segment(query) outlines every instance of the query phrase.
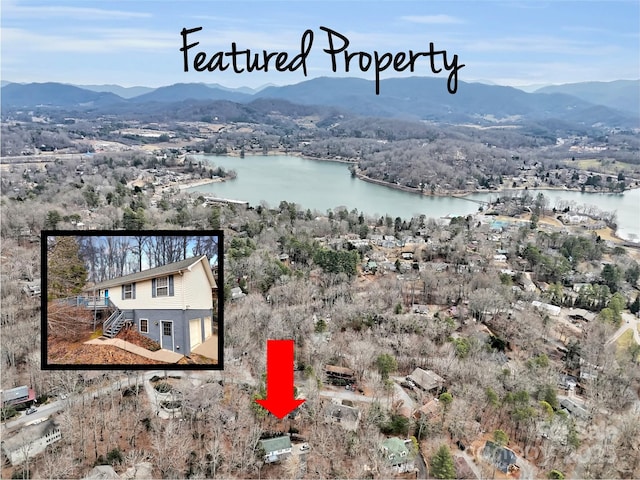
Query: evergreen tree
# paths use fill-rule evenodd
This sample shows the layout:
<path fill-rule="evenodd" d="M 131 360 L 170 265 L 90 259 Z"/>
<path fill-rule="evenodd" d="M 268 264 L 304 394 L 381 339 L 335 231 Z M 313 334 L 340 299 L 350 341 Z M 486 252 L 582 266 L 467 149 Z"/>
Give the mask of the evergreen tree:
<path fill-rule="evenodd" d="M 57 226 L 60 221 L 62 221 L 62 217 L 60 213 L 56 210 L 52 210 L 47 213 L 47 215 L 45 221 L 45 228 L 54 230 L 57 229 Z"/>
<path fill-rule="evenodd" d="M 378 356 L 376 360 L 376 365 L 380 374 L 384 380 L 388 379 L 391 372 L 397 370 L 397 363 L 396 359 L 392 356 L 386 353 Z"/>
<path fill-rule="evenodd" d="M 630 306 L 629 308 L 631 313 L 633 314 L 637 314 L 640 310 L 640 295 L 638 295 L 635 300 Z"/>
<path fill-rule="evenodd" d="M 52 239 L 53 243 L 50 248 L 47 265 L 47 286 L 49 298 L 61 298 L 75 295 L 80 293 L 86 282 L 87 276 L 87 268 L 79 253 L 79 246 L 75 237 L 71 236 L 59 236 Z"/>
<path fill-rule="evenodd" d="M 443 444 L 432 458 L 430 463 L 431 471 L 431 476 L 438 479 L 456 479 L 456 473 L 453 458 L 447 445 Z"/>

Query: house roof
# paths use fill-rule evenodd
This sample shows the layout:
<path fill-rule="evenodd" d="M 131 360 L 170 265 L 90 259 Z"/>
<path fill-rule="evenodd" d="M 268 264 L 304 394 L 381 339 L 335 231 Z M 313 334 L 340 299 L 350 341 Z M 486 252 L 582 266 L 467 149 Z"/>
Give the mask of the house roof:
<path fill-rule="evenodd" d="M 331 365 L 326 365 L 325 368 L 325 372 L 330 373 L 343 375 L 352 376 L 355 374 L 354 370 L 350 369 L 350 368 Z"/>
<path fill-rule="evenodd" d="M 338 420 L 346 422 L 355 422 L 359 421 L 360 415 L 359 411 L 357 408 L 344 405 L 329 404 L 326 411 L 328 416 L 332 417 Z"/>
<path fill-rule="evenodd" d="M 115 278 L 96 284 L 92 289 L 99 289 L 113 287 L 120 285 L 146 280 L 160 276 L 173 274 L 185 270 L 189 270 L 201 260 L 205 266 L 205 270 L 213 288 L 216 285 L 210 265 L 206 255 L 194 257 L 135 273 Z"/>
<path fill-rule="evenodd" d="M 497 468 L 504 473 L 507 473 L 509 465 L 516 463 L 517 459 L 516 455 L 512 450 L 490 441 L 487 441 L 482 452 L 483 457 L 490 462 Z"/>
<path fill-rule="evenodd" d="M 22 386 L 2 392 L 2 403 L 9 405 L 17 405 L 25 403 L 32 401 L 36 399 L 36 397 L 34 389 Z"/>
<path fill-rule="evenodd" d="M 29 390 L 27 386 L 22 386 L 2 391 L 2 402 L 9 402 L 24 398 L 29 396 Z"/>
<path fill-rule="evenodd" d="M 414 416 L 416 419 L 423 415 L 429 418 L 433 418 L 433 417 L 437 416 L 440 411 L 440 407 L 438 399 L 434 398 L 416 410 L 415 409 Z"/>
<path fill-rule="evenodd" d="M 265 451 L 266 456 L 271 454 L 278 451 L 292 448 L 291 440 L 289 436 L 282 436 L 269 439 L 264 439 L 260 441 Z"/>
<path fill-rule="evenodd" d="M 111 465 L 100 465 L 94 467 L 84 478 L 84 480 L 115 480 L 121 478 L 115 471 Z"/>
<path fill-rule="evenodd" d="M 444 379 L 435 373 L 429 370 L 424 370 L 420 368 L 416 368 L 410 375 L 410 378 L 419 386 L 425 390 L 431 390 L 435 388 L 440 387 L 444 384 Z"/>
<path fill-rule="evenodd" d="M 416 457 L 406 443 L 408 442 L 397 437 L 392 437 L 385 440 L 381 445 L 387 460 L 392 466 L 397 466 L 412 460 Z"/>

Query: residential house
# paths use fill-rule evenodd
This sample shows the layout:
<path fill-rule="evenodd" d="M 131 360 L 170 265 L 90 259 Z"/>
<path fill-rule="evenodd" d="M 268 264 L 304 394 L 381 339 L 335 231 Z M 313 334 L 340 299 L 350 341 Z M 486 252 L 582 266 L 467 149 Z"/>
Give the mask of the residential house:
<path fill-rule="evenodd" d="M 273 438 L 260 440 L 260 443 L 265 452 L 264 459 L 264 463 L 272 463 L 286 458 L 292 453 L 292 444 L 289 436 L 281 436 Z"/>
<path fill-rule="evenodd" d="M 590 418 L 590 416 L 587 410 L 574 401 L 568 398 L 566 398 L 561 400 L 560 404 L 561 408 L 567 412 L 571 415 L 579 419 L 586 420 Z"/>
<path fill-rule="evenodd" d="M 482 457 L 500 471 L 504 473 L 508 473 L 519 467 L 516 466 L 517 456 L 510 448 L 503 447 L 496 443 L 489 441 L 487 441 L 482 451 Z"/>
<path fill-rule="evenodd" d="M 561 307 L 541 302 L 536 300 L 531 302 L 532 306 L 547 313 L 551 315 L 556 316 L 560 315 L 561 311 Z"/>
<path fill-rule="evenodd" d="M 412 445 L 412 440 L 403 440 L 396 437 L 386 439 L 382 444 L 381 450 L 388 464 L 392 466 L 398 473 L 403 473 L 415 470 L 415 465 L 416 453 Z"/>
<path fill-rule="evenodd" d="M 324 370 L 327 380 L 331 383 L 338 385 L 345 385 L 350 384 L 355 382 L 355 372 L 350 368 L 331 365 L 326 365 Z"/>
<path fill-rule="evenodd" d="M 9 438 L 3 439 L 1 443 L 3 453 L 13 466 L 18 465 L 24 462 L 45 450 L 47 446 L 60 440 L 62 436 L 59 428 L 53 420 L 49 419 L 34 425 L 25 427 L 17 434 Z"/>
<path fill-rule="evenodd" d="M 439 415 L 441 413 L 442 409 L 437 398 L 434 398 L 429 401 L 413 412 L 413 418 L 417 420 L 423 418 L 430 420 L 436 419 Z"/>
<path fill-rule="evenodd" d="M 369 260 L 366 264 L 365 263 L 363 269 L 365 273 L 369 273 L 374 274 L 378 271 L 378 266 L 377 262 Z"/>
<path fill-rule="evenodd" d="M 30 297 L 40 297 L 41 293 L 41 279 L 36 279 L 33 281 L 26 281 L 22 282 L 22 293 Z"/>
<path fill-rule="evenodd" d="M 246 295 L 242 290 L 240 287 L 233 287 L 230 292 L 231 294 L 231 300 L 237 300 L 241 298 L 244 298 Z"/>
<path fill-rule="evenodd" d="M 420 388 L 425 391 L 437 393 L 444 385 L 444 379 L 435 373 L 429 370 L 424 370 L 420 368 L 417 368 L 406 378 L 412 381 Z"/>
<path fill-rule="evenodd" d="M 103 333 L 107 336 L 114 336 L 126 324 L 132 325 L 142 334 L 159 343 L 162 348 L 186 355 L 190 354 L 193 349 L 212 335 L 214 331 L 213 311 L 213 299 L 217 289 L 216 283 L 208 258 L 203 255 L 102 282 L 91 288 L 100 298 L 104 298 L 115 311 L 103 324 Z"/>
<path fill-rule="evenodd" d="M 21 386 L 10 389 L 1 391 L 2 407 L 13 405 L 19 405 L 27 403 L 36 399 L 34 390 L 29 388 L 26 386 Z"/>
<path fill-rule="evenodd" d="M 356 431 L 358 427 L 360 419 L 360 412 L 357 408 L 340 403 L 335 403 L 331 402 L 325 410 L 325 423 L 336 423 L 346 430 L 352 431 Z"/>
<path fill-rule="evenodd" d="M 582 321 L 589 322 L 593 321 L 596 317 L 596 313 L 588 311 L 588 310 L 580 308 L 569 308 L 567 313 L 568 317 L 572 320 L 578 320 Z"/>

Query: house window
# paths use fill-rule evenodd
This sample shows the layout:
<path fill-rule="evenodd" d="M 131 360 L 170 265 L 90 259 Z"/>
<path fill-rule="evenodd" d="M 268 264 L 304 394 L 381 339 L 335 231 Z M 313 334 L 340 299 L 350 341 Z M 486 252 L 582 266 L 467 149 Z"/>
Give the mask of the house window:
<path fill-rule="evenodd" d="M 163 335 L 166 336 L 171 336 L 172 334 L 171 322 L 163 322 Z"/>
<path fill-rule="evenodd" d="M 149 333 L 148 324 L 148 319 L 140 319 L 140 332 L 143 333 Z"/>
<path fill-rule="evenodd" d="M 123 286 L 123 299 L 133 299 L 133 284 L 127 284 Z"/>
<path fill-rule="evenodd" d="M 161 278 L 157 278 L 155 283 L 156 287 L 156 291 L 155 296 L 168 296 L 169 294 L 169 284 L 168 277 L 159 277 Z"/>

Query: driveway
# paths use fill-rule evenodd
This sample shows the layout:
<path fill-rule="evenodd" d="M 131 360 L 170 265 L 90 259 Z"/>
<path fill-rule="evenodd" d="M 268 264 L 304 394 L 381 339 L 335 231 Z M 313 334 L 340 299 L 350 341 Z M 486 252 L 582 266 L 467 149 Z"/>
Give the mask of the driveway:
<path fill-rule="evenodd" d="M 625 312 L 621 313 L 622 319 L 622 323 L 618 330 L 615 332 L 607 342 L 606 345 L 610 345 L 619 339 L 628 329 L 632 329 L 635 342 L 640 345 L 640 332 L 638 331 L 638 327 L 640 324 L 640 319 L 633 314 Z"/>
<path fill-rule="evenodd" d="M 193 349 L 192 352 L 193 353 L 212 359 L 218 362 L 218 335 L 212 335 L 202 343 Z"/>

